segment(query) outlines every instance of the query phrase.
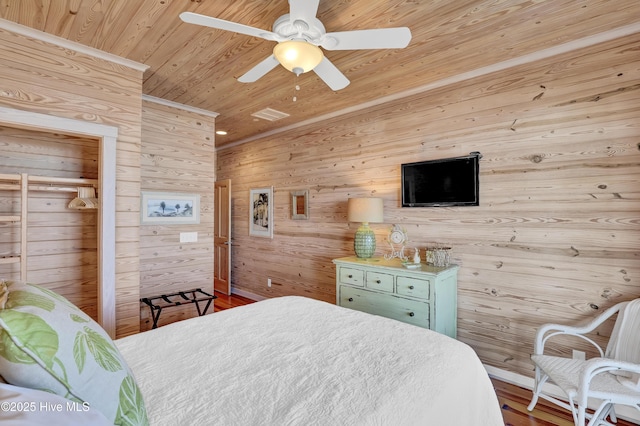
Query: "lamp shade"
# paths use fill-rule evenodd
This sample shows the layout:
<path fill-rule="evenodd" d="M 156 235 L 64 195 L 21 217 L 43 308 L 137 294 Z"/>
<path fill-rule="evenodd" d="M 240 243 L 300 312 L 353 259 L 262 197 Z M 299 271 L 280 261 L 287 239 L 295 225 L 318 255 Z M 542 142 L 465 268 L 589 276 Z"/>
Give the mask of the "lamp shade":
<path fill-rule="evenodd" d="M 293 40 L 278 43 L 273 49 L 273 53 L 275 57 L 282 66 L 288 70 L 293 72 L 298 75 L 312 70 L 323 60 L 323 52 L 319 47 L 305 41 Z"/>
<path fill-rule="evenodd" d="M 383 222 L 383 198 L 348 198 L 347 215 L 347 220 L 350 222 L 375 223 Z"/>
<path fill-rule="evenodd" d="M 374 255 L 376 247 L 375 232 L 369 227 L 368 223 L 372 223 L 383 222 L 383 200 L 380 198 L 349 198 L 348 203 L 347 214 L 349 222 L 361 222 L 362 224 L 358 229 L 354 237 L 354 250 L 357 257 L 366 259 L 370 258 Z"/>

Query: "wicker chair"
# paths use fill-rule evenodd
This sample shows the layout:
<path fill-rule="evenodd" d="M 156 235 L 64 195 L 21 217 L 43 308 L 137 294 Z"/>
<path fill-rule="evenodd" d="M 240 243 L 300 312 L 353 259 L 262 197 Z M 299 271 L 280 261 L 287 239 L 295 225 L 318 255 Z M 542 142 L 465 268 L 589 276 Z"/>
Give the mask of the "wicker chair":
<path fill-rule="evenodd" d="M 589 418 L 589 426 L 612 425 L 606 419 L 617 422 L 614 404 L 628 405 L 640 410 L 640 298 L 632 301 L 619 303 L 608 309 L 586 325 L 577 327 L 554 324 L 543 325 L 537 332 L 534 347 L 534 353 L 531 358 L 535 365 L 535 383 L 532 400 L 528 407 L 529 411 L 533 410 L 539 398 L 543 398 L 572 412 L 575 426 L 584 426 Z M 550 338 L 559 335 L 577 336 L 592 344 L 598 350 L 600 357 L 582 360 L 545 355 L 545 346 Z M 618 315 L 605 351 L 585 334 L 591 332 L 615 314 Z M 542 388 L 546 382 L 553 382 L 568 396 L 568 404 L 550 395 Z M 591 398 L 601 401 L 599 407 L 591 414 L 586 411 L 588 400 Z"/>

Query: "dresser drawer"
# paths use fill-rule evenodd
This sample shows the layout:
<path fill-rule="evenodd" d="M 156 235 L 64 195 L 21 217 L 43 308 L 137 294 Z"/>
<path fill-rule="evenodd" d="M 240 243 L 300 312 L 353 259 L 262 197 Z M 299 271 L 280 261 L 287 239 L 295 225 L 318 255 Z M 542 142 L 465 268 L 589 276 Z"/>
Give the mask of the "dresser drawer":
<path fill-rule="evenodd" d="M 341 283 L 359 286 L 361 287 L 364 286 L 364 271 L 357 269 L 345 267 L 339 267 L 339 279 Z"/>
<path fill-rule="evenodd" d="M 346 307 L 357 310 L 394 319 L 429 329 L 429 311 L 430 307 L 428 303 L 374 292 L 364 289 L 354 288 L 346 286 L 340 286 L 340 306 Z"/>
<path fill-rule="evenodd" d="M 390 292 L 390 293 L 394 291 L 394 276 L 390 274 L 381 273 L 377 272 L 367 271 L 366 275 L 366 279 L 365 286 L 368 288 L 381 291 Z"/>
<path fill-rule="evenodd" d="M 423 299 L 428 300 L 429 298 L 431 282 L 427 279 L 421 279 L 412 277 L 398 276 L 396 279 L 396 292 L 401 295 Z"/>

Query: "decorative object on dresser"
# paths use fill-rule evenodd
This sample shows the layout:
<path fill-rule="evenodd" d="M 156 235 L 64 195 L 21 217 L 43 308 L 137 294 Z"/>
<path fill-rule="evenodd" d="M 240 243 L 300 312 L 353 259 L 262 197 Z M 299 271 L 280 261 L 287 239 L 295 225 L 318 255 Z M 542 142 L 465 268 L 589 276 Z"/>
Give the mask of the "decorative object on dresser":
<path fill-rule="evenodd" d="M 383 222 L 383 200 L 380 198 L 348 198 L 347 219 L 350 222 L 361 222 L 361 226 L 357 229 L 354 240 L 354 250 L 358 258 L 371 258 L 375 252 L 376 246 L 376 240 L 374 231 L 369 227 L 369 223 L 378 223 Z"/>
<path fill-rule="evenodd" d="M 426 263 L 438 267 L 445 267 L 449 265 L 450 261 L 450 256 L 451 247 L 437 246 L 433 247 L 427 247 L 425 250 Z"/>
<path fill-rule="evenodd" d="M 405 229 L 396 224 L 394 224 L 390 229 L 389 234 L 387 240 L 391 248 L 391 253 L 385 254 L 385 258 L 388 259 L 398 258 L 404 261 L 408 259 L 405 257 L 404 252 L 405 243 L 409 240 Z"/>
<path fill-rule="evenodd" d="M 416 247 L 414 252 L 413 261 L 414 264 L 420 264 L 421 262 L 420 254 L 419 250 L 420 249 Z"/>
<path fill-rule="evenodd" d="M 457 329 L 457 264 L 442 268 L 420 264 L 416 270 L 408 270 L 404 268 L 400 259 L 373 258 L 364 260 L 354 257 L 333 259 L 336 269 L 336 303 L 340 306 L 390 318 L 433 330 L 451 337 L 455 338 Z"/>

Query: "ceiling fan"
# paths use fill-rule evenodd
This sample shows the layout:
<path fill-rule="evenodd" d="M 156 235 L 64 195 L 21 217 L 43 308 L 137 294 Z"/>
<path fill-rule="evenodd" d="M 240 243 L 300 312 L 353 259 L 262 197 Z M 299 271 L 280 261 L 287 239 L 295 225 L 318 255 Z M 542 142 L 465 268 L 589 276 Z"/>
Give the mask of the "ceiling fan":
<path fill-rule="evenodd" d="M 360 30 L 327 33 L 323 24 L 316 16 L 320 0 L 289 0 L 290 12 L 278 18 L 273 25 L 273 32 L 191 12 L 181 12 L 180 17 L 184 22 L 238 33 L 278 42 L 272 55 L 263 60 L 239 78 L 238 81 L 248 83 L 256 81 L 280 64 L 297 75 L 313 70 L 332 90 L 336 91 L 345 88 L 350 82 L 342 72 L 325 57 L 320 47 L 329 50 L 394 49 L 407 47 L 411 39 L 411 31 L 406 27 Z"/>

